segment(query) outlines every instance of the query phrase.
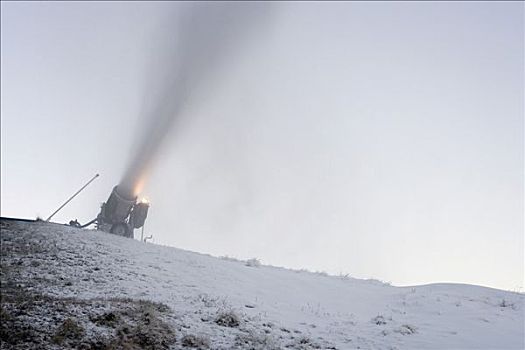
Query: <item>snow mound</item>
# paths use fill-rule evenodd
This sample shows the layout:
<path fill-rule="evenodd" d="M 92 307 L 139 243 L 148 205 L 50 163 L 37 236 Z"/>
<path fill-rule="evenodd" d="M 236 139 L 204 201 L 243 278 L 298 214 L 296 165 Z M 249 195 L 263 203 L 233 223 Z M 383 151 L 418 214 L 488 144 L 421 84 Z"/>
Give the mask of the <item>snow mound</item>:
<path fill-rule="evenodd" d="M 261 265 L 255 258 L 247 262 L 220 258 L 132 240 L 100 232 L 41 222 L 33 223 L 1 220 L 1 248 L 2 328 L 0 335 L 4 348 L 56 348 L 67 347 L 91 349 L 146 348 L 165 349 L 357 349 L 525 349 L 524 305 L 525 299 L 523 294 L 470 285 L 452 284 L 438 284 L 410 287 L 396 287 L 372 281 L 330 276 Z"/>

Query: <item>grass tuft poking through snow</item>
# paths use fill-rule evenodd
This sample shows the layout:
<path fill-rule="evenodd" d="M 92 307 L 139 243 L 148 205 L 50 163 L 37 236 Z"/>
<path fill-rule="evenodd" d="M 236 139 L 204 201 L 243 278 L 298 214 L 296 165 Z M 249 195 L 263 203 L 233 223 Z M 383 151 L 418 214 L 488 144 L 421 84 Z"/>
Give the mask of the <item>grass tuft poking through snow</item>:
<path fill-rule="evenodd" d="M 224 312 L 221 312 L 218 316 L 215 321 L 218 325 L 226 327 L 237 327 L 240 325 L 240 321 L 238 316 L 237 315 L 234 311 L 228 311 Z"/>
<path fill-rule="evenodd" d="M 209 344 L 209 339 L 200 336 L 192 335 L 186 335 L 181 339 L 181 343 L 183 347 L 186 347 L 200 349 L 208 349 L 210 345 Z"/>
<path fill-rule="evenodd" d="M 52 341 L 57 344 L 65 346 L 66 345 L 74 345 L 72 344 L 66 344 L 69 342 L 74 343 L 85 335 L 85 329 L 76 321 L 71 318 L 66 318 L 57 330 L 55 334 L 52 338 Z"/>
<path fill-rule="evenodd" d="M 257 267 L 261 266 L 261 265 L 260 261 L 256 258 L 251 258 L 246 261 L 245 265 L 251 267 Z"/>

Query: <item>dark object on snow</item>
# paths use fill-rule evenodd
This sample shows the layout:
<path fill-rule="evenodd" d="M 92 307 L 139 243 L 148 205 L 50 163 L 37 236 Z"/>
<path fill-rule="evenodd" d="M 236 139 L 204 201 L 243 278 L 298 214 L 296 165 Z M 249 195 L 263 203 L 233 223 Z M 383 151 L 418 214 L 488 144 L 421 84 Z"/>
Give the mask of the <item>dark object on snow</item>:
<path fill-rule="evenodd" d="M 144 200 L 137 202 L 137 197 L 127 193 L 122 193 L 119 186 L 115 186 L 106 203 L 102 204 L 100 213 L 97 217 L 97 228 L 101 230 L 126 237 L 133 238 L 133 230 L 142 227 L 144 224 L 148 213 L 149 203 Z"/>
<path fill-rule="evenodd" d="M 52 339 L 54 343 L 61 345 L 66 342 L 70 340 L 75 340 L 84 336 L 85 332 L 84 328 L 76 321 L 71 318 L 67 318 L 60 326 L 57 330 L 55 334 Z"/>
<path fill-rule="evenodd" d="M 102 315 L 95 317 L 94 317 L 90 320 L 100 326 L 104 326 L 108 327 L 115 328 L 120 320 L 120 316 L 116 313 L 112 311 L 108 312 L 107 312 Z"/>
<path fill-rule="evenodd" d="M 209 341 L 206 339 L 199 336 L 191 335 L 185 335 L 181 340 L 182 346 L 185 347 L 201 349 L 205 349 L 209 348 Z"/>
<path fill-rule="evenodd" d="M 97 222 L 97 229 L 123 236 L 133 238 L 133 229 L 143 227 L 150 204 L 145 201 L 137 203 L 137 196 L 124 188 L 122 190 L 119 186 L 115 186 L 106 203 L 102 203 L 101 211 L 97 218 L 83 225 L 80 224 L 77 219 L 70 221 L 68 225 L 79 228 L 83 228 Z M 92 182 L 100 176 L 97 174 L 75 193 L 52 214 L 49 217 L 46 221 L 49 222 L 51 218 L 74 198 Z"/>
<path fill-rule="evenodd" d="M 126 237 L 133 238 L 134 236 L 133 230 L 143 227 L 147 216 L 150 204 L 144 199 L 137 202 L 137 196 L 130 191 L 120 185 L 114 187 L 107 201 L 102 204 L 100 212 L 96 218 L 85 224 L 81 225 L 76 219 L 69 222 L 69 225 L 78 228 L 84 228 L 95 223 L 98 230 Z M 98 176 L 98 174 L 74 195 L 70 200 Z"/>
<path fill-rule="evenodd" d="M 72 219 L 69 223 L 69 225 L 75 227 L 79 227 L 81 226 L 77 219 L 73 220 Z"/>
<path fill-rule="evenodd" d="M 238 317 L 234 312 L 230 311 L 231 312 L 224 312 L 220 314 L 219 315 L 214 322 L 221 326 L 230 327 L 238 327 L 240 323 Z"/>
<path fill-rule="evenodd" d="M 77 219 L 73 220 L 71 220 L 68 225 L 79 228 L 84 228 L 96 222 L 97 220 L 98 219 L 94 219 L 83 225 L 79 223 Z"/>

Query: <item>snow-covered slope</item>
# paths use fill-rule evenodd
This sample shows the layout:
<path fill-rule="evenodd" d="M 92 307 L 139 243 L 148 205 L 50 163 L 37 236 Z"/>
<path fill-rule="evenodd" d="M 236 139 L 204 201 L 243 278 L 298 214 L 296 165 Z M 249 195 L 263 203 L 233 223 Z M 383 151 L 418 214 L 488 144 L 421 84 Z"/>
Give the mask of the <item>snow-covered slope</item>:
<path fill-rule="evenodd" d="M 103 316 L 133 323 L 129 312 L 123 312 L 122 303 L 138 300 L 149 300 L 169 306 L 169 311 L 159 313 L 158 329 L 169 326 L 173 331 L 172 337 L 152 347 L 230 349 L 309 348 L 366 349 L 524 349 L 524 295 L 472 285 L 439 284 L 411 287 L 395 287 L 378 282 L 292 270 L 220 258 L 127 239 L 97 231 L 83 230 L 55 224 L 2 221 L 2 292 L 11 297 L 2 299 L 2 312 L 15 328 L 27 323 L 36 332 L 54 334 L 49 343 L 67 347 L 67 333 L 64 327 L 65 313 L 78 313 L 78 337 L 89 337 L 103 344 L 103 340 L 119 334 L 121 341 L 126 334 L 113 322 L 94 322 Z M 22 308 L 14 292 L 31 293 L 44 296 L 34 300 L 45 300 L 20 316 L 17 309 Z M 43 311 L 50 299 L 54 306 Z M 17 340 L 8 334 L 2 334 L 13 342 Z M 83 347 L 96 347 L 88 341 Z"/>

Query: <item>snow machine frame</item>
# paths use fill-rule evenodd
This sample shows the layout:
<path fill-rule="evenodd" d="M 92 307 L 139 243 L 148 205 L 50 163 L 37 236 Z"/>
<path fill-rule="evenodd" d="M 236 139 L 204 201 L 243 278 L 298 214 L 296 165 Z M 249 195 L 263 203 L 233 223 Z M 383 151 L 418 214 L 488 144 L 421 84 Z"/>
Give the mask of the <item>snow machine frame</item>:
<path fill-rule="evenodd" d="M 101 205 L 101 210 L 96 219 L 96 225 L 97 229 L 110 233 L 130 238 L 134 238 L 133 230 L 143 226 L 147 217 L 149 207 L 149 203 L 145 201 L 137 202 L 137 196 L 127 196 L 119 192 L 119 186 L 115 186 L 112 191 L 107 201 Z"/>

